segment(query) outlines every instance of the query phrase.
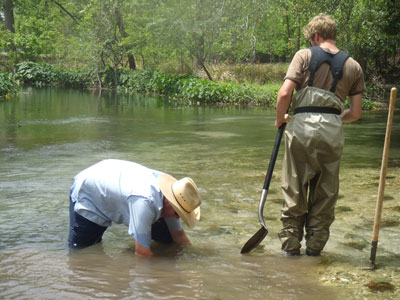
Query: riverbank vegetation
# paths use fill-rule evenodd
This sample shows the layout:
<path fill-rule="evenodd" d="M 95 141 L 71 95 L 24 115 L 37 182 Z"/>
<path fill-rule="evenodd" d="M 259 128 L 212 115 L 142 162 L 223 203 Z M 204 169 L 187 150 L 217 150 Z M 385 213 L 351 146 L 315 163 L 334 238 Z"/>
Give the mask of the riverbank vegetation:
<path fill-rule="evenodd" d="M 109 68 L 97 74 L 87 69 L 76 69 L 68 70 L 46 64 L 41 64 L 29 62 L 18 64 L 15 77 L 21 84 L 39 87 L 50 86 L 74 88 L 91 88 L 97 84 L 105 88 L 115 88 L 123 91 L 141 93 L 152 93 L 164 96 L 170 100 L 182 103 L 207 103 L 218 104 L 222 103 L 239 104 L 268 105 L 272 105 L 276 98 L 279 87 L 279 84 L 275 84 L 271 83 L 263 85 L 251 84 L 243 82 L 237 83 L 231 78 L 230 82 L 212 81 L 193 75 L 174 75 L 162 73 L 157 71 L 139 70 L 113 70 Z"/>
<path fill-rule="evenodd" d="M 74 87 L 120 88 L 133 91 L 161 93 L 178 100 L 209 102 L 269 103 L 276 100 L 277 84 L 282 82 L 288 63 L 298 49 L 309 46 L 302 34 L 302 29 L 316 13 L 328 13 L 336 19 L 339 27 L 338 46 L 353 56 L 363 67 L 367 82 L 369 98 L 380 98 L 381 87 L 387 82 L 394 82 L 400 78 L 399 56 L 400 9 L 398 1 L 346 0 L 311 0 L 293 1 L 271 0 L 238 1 L 226 0 L 189 0 L 185 1 L 163 0 L 57 0 L 2 0 L 0 10 L 0 70 L 19 75 L 15 78 L 24 84 L 69 86 Z M 132 81 L 150 80 L 145 84 Z M 37 79 L 34 83 L 30 77 Z"/>
<path fill-rule="evenodd" d="M 7 99 L 17 92 L 17 87 L 18 85 L 13 75 L 6 72 L 0 72 L 0 99 Z"/>

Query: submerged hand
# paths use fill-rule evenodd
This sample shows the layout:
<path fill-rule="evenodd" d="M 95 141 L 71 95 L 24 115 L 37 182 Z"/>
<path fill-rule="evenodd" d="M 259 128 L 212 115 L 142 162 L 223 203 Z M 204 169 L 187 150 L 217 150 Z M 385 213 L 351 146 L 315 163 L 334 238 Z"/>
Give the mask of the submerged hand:
<path fill-rule="evenodd" d="M 142 245 L 136 241 L 135 242 L 135 255 L 144 257 L 148 257 L 149 258 L 154 256 L 154 255 L 150 249 L 151 248 L 146 247 Z"/>
<path fill-rule="evenodd" d="M 190 241 L 184 231 L 185 230 L 180 230 L 182 231 L 172 231 L 170 232 L 173 239 L 175 243 L 179 244 L 180 245 L 191 245 Z"/>

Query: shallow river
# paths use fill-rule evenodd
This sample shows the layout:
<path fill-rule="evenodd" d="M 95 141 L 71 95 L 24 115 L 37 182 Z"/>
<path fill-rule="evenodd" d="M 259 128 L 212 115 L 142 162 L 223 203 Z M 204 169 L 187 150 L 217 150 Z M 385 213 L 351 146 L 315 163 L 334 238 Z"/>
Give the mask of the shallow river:
<path fill-rule="evenodd" d="M 241 247 L 259 228 L 257 213 L 258 203 L 276 132 L 273 109 L 255 108 L 179 107 L 148 96 L 51 89 L 25 89 L 20 96 L 0 103 L 0 299 L 333 299 L 400 299 L 400 110 L 395 112 L 380 234 L 376 261 L 379 268 L 374 271 L 364 270 L 368 265 L 387 112 L 365 112 L 361 121 L 345 125 L 346 144 L 341 166 L 341 183 L 335 221 L 331 228 L 331 237 L 321 257 L 285 258 L 281 256 L 279 239 L 281 198 L 280 185 L 281 165 L 284 148 L 282 143 L 263 216 L 270 231 L 261 246 L 248 255 L 239 254 Z M 66 246 L 68 231 L 68 193 L 74 175 L 88 166 L 105 158 L 115 158 L 131 160 L 178 177 L 190 176 L 197 182 L 203 197 L 202 218 L 198 226 L 187 232 L 193 245 L 184 249 L 153 244 L 153 250 L 160 256 L 151 260 L 135 257 L 133 240 L 123 225 L 113 225 L 106 232 L 102 243 L 70 254 Z M 371 289 L 371 282 L 380 284 L 388 290 Z"/>

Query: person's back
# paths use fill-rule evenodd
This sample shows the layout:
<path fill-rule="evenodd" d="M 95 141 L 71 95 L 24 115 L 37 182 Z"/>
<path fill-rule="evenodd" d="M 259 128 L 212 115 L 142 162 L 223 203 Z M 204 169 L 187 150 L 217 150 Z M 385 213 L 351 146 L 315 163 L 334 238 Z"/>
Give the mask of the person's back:
<path fill-rule="evenodd" d="M 75 211 L 86 218 L 102 226 L 110 226 L 111 222 L 128 225 L 130 220 L 128 204 L 128 197 L 136 195 L 149 199 L 154 199 L 160 208 L 162 207 L 162 195 L 159 189 L 155 190 L 158 185 L 158 176 L 159 172 L 145 167 L 139 164 L 133 162 L 113 159 L 107 159 L 89 167 L 75 176 L 71 197 L 72 201 L 76 203 Z"/>
<path fill-rule="evenodd" d="M 279 233 L 283 251 L 285 255 L 299 255 L 303 236 L 303 227 L 305 227 L 306 251 L 306 255 L 319 255 L 329 238 L 329 229 L 334 219 L 334 210 L 337 198 L 339 185 L 339 166 L 344 144 L 343 128 L 342 123 L 357 120 L 361 114 L 361 98 L 365 88 L 362 71 L 358 63 L 336 47 L 336 24 L 329 16 L 321 15 L 314 18 L 305 28 L 305 36 L 310 42 L 313 47 L 301 50 L 297 52 L 290 65 L 283 85 L 279 92 L 276 109 L 277 113 L 275 126 L 279 127 L 288 120 L 292 119 L 288 124 L 285 134 L 285 152 L 282 175 L 283 179 L 282 189 L 285 201 L 282 210 L 282 219 L 283 228 Z M 350 108 L 345 109 L 344 102 L 347 96 L 350 100 Z M 293 118 L 286 114 L 290 104 L 293 110 Z M 295 88 L 297 92 L 292 97 Z"/>
<path fill-rule="evenodd" d="M 362 70 L 360 66 L 353 58 L 350 57 L 344 62 L 342 79 L 338 81 L 334 93 L 341 101 L 345 101 L 346 97 L 356 95 L 363 92 L 365 88 L 362 74 Z M 309 78 L 310 77 L 309 66 L 311 58 L 311 51 L 309 47 L 298 51 L 294 57 L 286 74 L 285 79 L 290 79 L 296 83 L 296 90 L 298 91 L 308 86 Z M 333 82 L 333 77 L 331 73 L 331 69 L 329 63 L 323 63 L 316 71 L 312 86 L 318 88 L 325 90 L 330 90 Z M 321 47 L 322 50 L 331 54 L 336 54 L 340 51 L 331 51 L 330 49 Z"/>

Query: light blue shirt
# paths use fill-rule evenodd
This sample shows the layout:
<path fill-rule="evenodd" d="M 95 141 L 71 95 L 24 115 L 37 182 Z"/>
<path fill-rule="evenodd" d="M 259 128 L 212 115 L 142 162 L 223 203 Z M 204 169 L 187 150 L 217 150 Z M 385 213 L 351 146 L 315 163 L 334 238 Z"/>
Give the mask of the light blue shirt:
<path fill-rule="evenodd" d="M 160 217 L 163 206 L 163 195 L 159 187 L 158 177 L 160 172 L 143 166 L 133 162 L 113 159 L 106 159 L 82 171 L 74 177 L 74 182 L 71 188 L 71 200 L 76 203 L 74 207 L 75 212 L 89 220 L 101 226 L 110 226 L 113 222 L 119 224 L 124 224 L 129 227 L 128 231 L 142 246 L 149 247 L 151 243 L 151 225 L 157 221 Z M 180 220 L 173 217 L 164 219 L 170 231 L 179 231 L 183 229 Z"/>

